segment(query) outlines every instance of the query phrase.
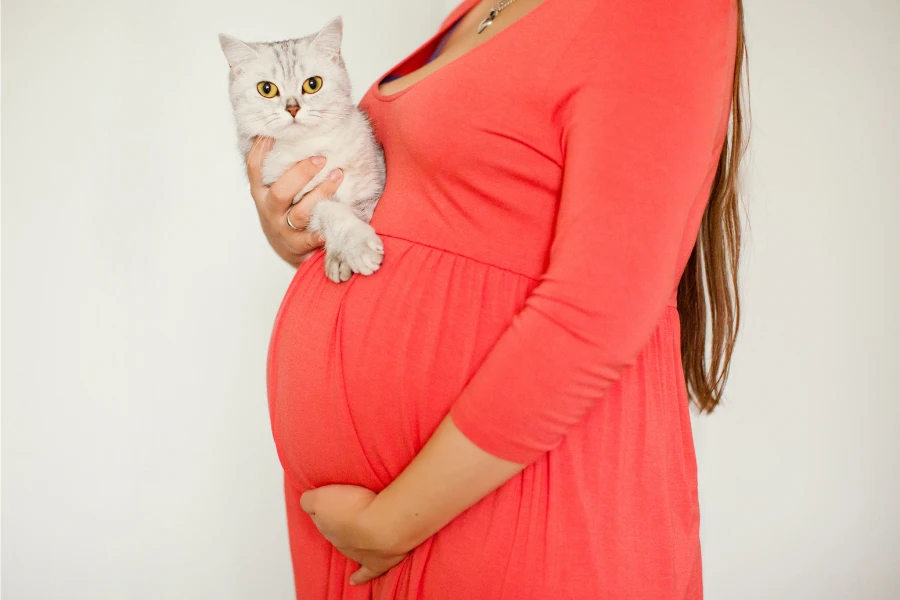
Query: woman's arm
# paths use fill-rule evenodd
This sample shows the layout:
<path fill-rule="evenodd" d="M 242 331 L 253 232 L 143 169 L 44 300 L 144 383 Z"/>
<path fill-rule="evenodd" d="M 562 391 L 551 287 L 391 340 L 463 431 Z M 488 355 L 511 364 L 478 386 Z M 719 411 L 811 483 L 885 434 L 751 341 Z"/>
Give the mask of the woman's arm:
<path fill-rule="evenodd" d="M 487 453 L 463 435 L 448 415 L 416 457 L 404 471 L 369 504 L 361 516 L 367 529 L 381 532 L 382 539 L 396 552 L 405 552 L 417 546 L 442 528 L 454 518 L 523 469 L 526 465 L 510 462 Z"/>
<path fill-rule="evenodd" d="M 454 404 L 448 416 L 408 467 L 349 521 L 390 547 L 396 555 L 415 546 L 561 441 L 637 357 L 651 335 L 679 281 L 685 251 L 695 239 L 726 129 L 734 63 L 735 15 L 729 0 L 682 0 L 678 2 L 634 1 L 621 3 L 601 2 L 560 62 L 566 76 L 550 85 L 555 117 L 561 128 L 564 170 L 555 235 L 546 272 Z M 369 565 L 361 579 L 376 576 L 381 567 Z M 308 492 L 306 508 L 315 505 L 316 491 Z"/>
<path fill-rule="evenodd" d="M 730 0 L 630 0 L 626 2 L 600 1 L 560 63 L 560 78 L 550 86 L 556 100 L 554 112 L 561 129 L 564 166 L 556 227 L 547 270 L 451 408 L 450 414 L 461 432 L 487 453 L 525 465 L 555 447 L 635 361 L 653 333 L 677 286 L 699 229 L 728 124 L 736 37 L 736 13 Z"/>

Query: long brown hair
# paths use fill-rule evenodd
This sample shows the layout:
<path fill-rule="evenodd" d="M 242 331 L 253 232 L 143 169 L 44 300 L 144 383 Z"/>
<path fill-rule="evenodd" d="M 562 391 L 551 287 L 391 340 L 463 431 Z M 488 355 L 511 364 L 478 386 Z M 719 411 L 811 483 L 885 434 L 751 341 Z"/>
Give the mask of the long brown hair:
<path fill-rule="evenodd" d="M 741 243 L 740 201 L 738 180 L 740 162 L 746 148 L 744 117 L 745 109 L 742 105 L 743 73 L 747 62 L 742 0 L 737 0 L 737 38 L 729 132 L 722 149 L 708 204 L 703 216 L 697 241 L 679 283 L 678 304 L 682 336 L 681 341 L 682 363 L 689 396 L 701 412 L 710 412 L 719 404 L 728 374 L 733 350 L 740 323 L 740 303 L 738 287 L 738 272 Z M 711 335 L 710 353 L 707 359 L 707 332 Z"/>

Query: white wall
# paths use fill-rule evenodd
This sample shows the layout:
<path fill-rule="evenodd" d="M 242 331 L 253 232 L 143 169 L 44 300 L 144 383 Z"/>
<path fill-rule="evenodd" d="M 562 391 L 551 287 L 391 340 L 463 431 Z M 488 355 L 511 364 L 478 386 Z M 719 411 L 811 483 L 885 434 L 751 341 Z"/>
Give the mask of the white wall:
<path fill-rule="evenodd" d="M 896 114 L 900 103 L 900 2 L 893 0 L 840 1 L 836 0 L 745 0 L 749 45 L 754 129 L 748 170 L 750 223 L 743 283 L 745 318 L 725 404 L 714 416 L 695 420 L 701 479 L 701 509 L 706 593 L 710 600 L 900 600 L 900 298 L 900 123 Z"/>
<path fill-rule="evenodd" d="M 7 599 L 201 599 L 290 598 L 292 587 L 277 463 L 266 418 L 264 367 L 269 328 L 291 274 L 263 241 L 235 148 L 225 88 L 226 67 L 215 37 L 221 30 L 251 39 L 285 38 L 311 31 L 336 13 L 346 16 L 346 55 L 358 92 L 426 36 L 452 2 L 403 0 L 318 3 L 185 0 L 181 2 L 6 0 L 2 16 L 3 517 L 3 596 Z M 898 93 L 900 5 L 894 0 L 860 2 L 747 0 L 755 127 L 749 175 L 751 222 L 744 281 L 745 321 L 725 408 L 697 421 L 707 596 L 711 600 L 900 598 L 900 552 L 898 409 L 900 309 L 897 226 L 900 222 Z"/>

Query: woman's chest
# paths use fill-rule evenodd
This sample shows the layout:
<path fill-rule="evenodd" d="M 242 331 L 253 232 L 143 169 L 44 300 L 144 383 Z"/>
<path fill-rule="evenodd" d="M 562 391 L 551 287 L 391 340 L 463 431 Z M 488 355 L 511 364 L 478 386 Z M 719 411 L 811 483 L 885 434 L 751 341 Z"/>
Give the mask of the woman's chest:
<path fill-rule="evenodd" d="M 547 66 L 541 61 L 495 61 L 486 51 L 487 45 L 475 49 L 391 95 L 383 95 L 373 83 L 359 104 L 368 115 L 389 162 L 420 167 L 426 172 L 469 171 L 474 167 L 498 174 L 523 169 L 532 175 L 541 175 L 553 180 L 562 167 L 560 129 L 554 118 L 554 108 L 547 92 Z"/>

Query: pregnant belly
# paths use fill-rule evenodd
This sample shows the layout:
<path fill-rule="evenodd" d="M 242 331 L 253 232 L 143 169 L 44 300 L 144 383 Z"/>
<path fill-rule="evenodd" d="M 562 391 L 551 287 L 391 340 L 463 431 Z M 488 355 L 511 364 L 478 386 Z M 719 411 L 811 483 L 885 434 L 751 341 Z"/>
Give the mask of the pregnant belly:
<path fill-rule="evenodd" d="M 289 286 L 276 317 L 270 341 L 267 371 L 268 399 L 276 447 L 284 468 L 305 488 L 334 483 L 351 483 L 379 490 L 395 478 L 423 446 L 494 343 L 522 307 L 536 280 L 461 256 L 394 237 L 384 236 L 385 258 L 381 269 L 369 278 L 356 275 L 348 282 L 338 285 L 325 278 L 322 252 L 302 264 Z"/>

